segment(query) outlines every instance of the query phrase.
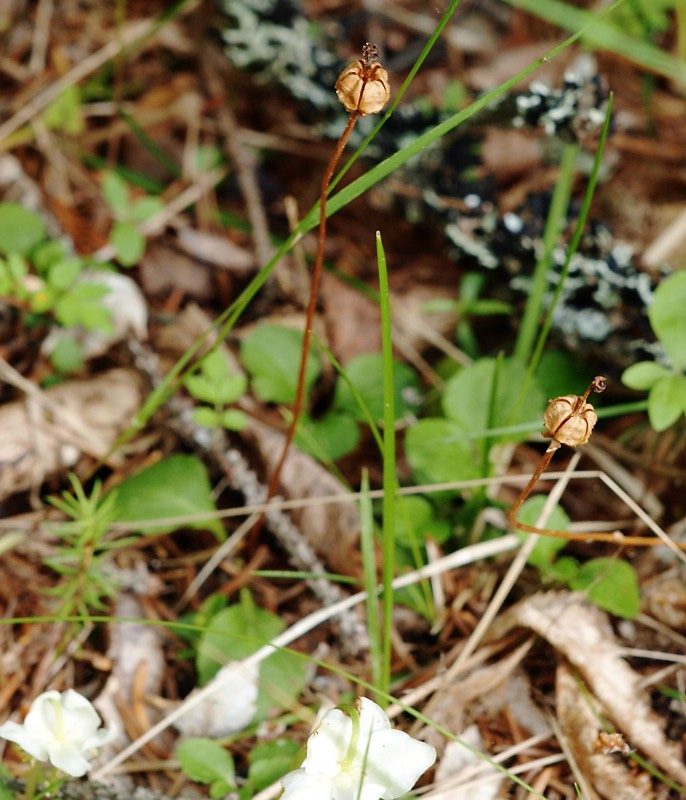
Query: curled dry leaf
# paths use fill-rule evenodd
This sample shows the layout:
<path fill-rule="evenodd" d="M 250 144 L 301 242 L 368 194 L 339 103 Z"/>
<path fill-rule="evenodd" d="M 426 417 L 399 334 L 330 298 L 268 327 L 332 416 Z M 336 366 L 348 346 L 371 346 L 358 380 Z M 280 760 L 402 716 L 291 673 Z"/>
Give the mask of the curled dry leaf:
<path fill-rule="evenodd" d="M 686 769 L 680 747 L 667 739 L 657 716 L 651 709 L 649 698 L 639 685 L 640 677 L 623 659 L 606 614 L 583 599 L 581 595 L 566 592 L 537 594 L 515 605 L 493 627 L 493 633 L 499 637 L 512 627 L 521 626 L 529 628 L 542 636 L 579 670 L 588 688 L 601 705 L 601 710 L 623 734 L 630 747 L 637 749 L 653 763 L 681 784 L 686 784 Z"/>
<path fill-rule="evenodd" d="M 581 771 L 598 793 L 609 800 L 650 800 L 654 797 L 650 785 L 650 776 L 645 772 L 638 774 L 633 773 L 625 762 L 605 752 L 599 751 L 598 746 L 602 732 L 599 716 L 590 706 L 588 697 L 584 695 L 576 678 L 567 664 L 563 663 L 558 667 L 556 675 L 556 704 L 558 720 Z"/>
<path fill-rule="evenodd" d="M 0 407 L 0 499 L 38 484 L 48 476 L 73 466 L 83 452 L 96 457 L 103 456 L 118 436 L 128 427 L 142 400 L 140 379 L 133 370 L 115 369 L 91 379 L 67 382 L 43 393 Z"/>

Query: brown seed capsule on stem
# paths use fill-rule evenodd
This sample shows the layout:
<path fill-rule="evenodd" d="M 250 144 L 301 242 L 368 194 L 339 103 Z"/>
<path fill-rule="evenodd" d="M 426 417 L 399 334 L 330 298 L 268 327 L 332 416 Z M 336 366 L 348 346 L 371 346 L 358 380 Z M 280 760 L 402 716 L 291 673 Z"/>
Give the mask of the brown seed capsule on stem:
<path fill-rule="evenodd" d="M 569 395 L 555 398 L 549 402 L 544 414 L 545 436 L 552 439 L 553 443 L 564 444 L 573 447 L 586 444 L 598 419 L 593 406 L 585 401 L 591 392 L 602 392 L 605 388 L 605 379 L 601 376 L 594 379 L 583 396 Z"/>
<path fill-rule="evenodd" d="M 388 101 L 390 97 L 390 89 L 387 71 L 377 62 L 378 51 L 375 46 L 368 43 L 364 45 L 362 58 L 347 67 L 340 75 L 336 83 L 335 87 L 338 98 L 348 112 L 355 112 L 361 116 L 378 113 Z"/>

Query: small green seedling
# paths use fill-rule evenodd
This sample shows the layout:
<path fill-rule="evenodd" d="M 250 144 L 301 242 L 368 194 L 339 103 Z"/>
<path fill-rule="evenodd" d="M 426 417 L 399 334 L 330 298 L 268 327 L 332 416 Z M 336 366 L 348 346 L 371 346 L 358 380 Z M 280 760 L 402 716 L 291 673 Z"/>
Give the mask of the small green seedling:
<path fill-rule="evenodd" d="M 129 185 L 120 175 L 113 171 L 107 171 L 104 176 L 102 186 L 104 198 L 114 215 L 115 221 L 108 239 L 115 249 L 119 263 L 125 267 L 131 267 L 139 262 L 145 251 L 146 238 L 139 230 L 138 226 L 158 213 L 165 206 L 160 198 L 146 195 L 135 198 Z"/>
<path fill-rule="evenodd" d="M 198 407 L 194 410 L 194 419 L 200 425 L 210 428 L 225 428 L 229 430 L 243 430 L 248 422 L 246 415 L 240 410 L 226 407 L 238 400 L 245 394 L 247 387 L 247 378 L 241 374 L 231 374 L 227 360 L 221 352 L 216 349 L 203 358 L 198 373 L 188 376 L 184 382 L 187 389 L 194 398 L 206 404 Z"/>
<path fill-rule="evenodd" d="M 102 301 L 109 290 L 106 286 L 83 279 L 84 270 L 94 267 L 85 259 L 68 253 L 62 242 L 48 239 L 44 223 L 38 215 L 17 203 L 0 203 L 0 296 L 8 298 L 13 305 L 25 313 L 25 323 L 31 328 L 47 322 L 52 318 L 63 328 L 79 326 L 87 330 L 110 333 L 112 329 L 111 314 Z M 50 355 L 53 366 L 63 372 L 77 371 L 83 363 L 79 344 L 63 338 Z M 106 264 L 97 264 L 99 270 L 111 268 Z"/>
<path fill-rule="evenodd" d="M 77 612 L 86 615 L 91 609 L 104 610 L 104 600 L 116 596 L 116 585 L 106 564 L 113 549 L 118 549 L 132 542 L 131 537 L 106 541 L 105 537 L 115 517 L 115 494 L 103 497 L 101 484 L 96 482 L 89 497 L 79 481 L 74 475 L 69 475 L 73 492 L 64 491 L 61 496 L 48 498 L 48 502 L 62 512 L 70 521 L 56 524 L 53 529 L 61 541 L 54 556 L 47 558 L 45 562 L 49 568 L 61 575 L 62 581 L 47 593 L 61 599 L 60 613 L 67 615 Z"/>
<path fill-rule="evenodd" d="M 671 275 L 658 286 L 649 309 L 649 319 L 654 332 L 664 348 L 670 363 L 669 367 L 653 362 L 640 362 L 629 367 L 622 375 L 622 382 L 632 389 L 648 391 L 648 417 L 651 425 L 655 431 L 664 431 L 679 420 L 686 410 L 686 272 L 682 270 Z"/>

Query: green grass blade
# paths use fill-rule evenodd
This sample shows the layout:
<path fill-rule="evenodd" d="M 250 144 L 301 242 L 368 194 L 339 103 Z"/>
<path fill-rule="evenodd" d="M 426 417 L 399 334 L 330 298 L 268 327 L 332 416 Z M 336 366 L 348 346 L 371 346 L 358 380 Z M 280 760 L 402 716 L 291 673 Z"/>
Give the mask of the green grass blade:
<path fill-rule="evenodd" d="M 548 336 L 552 325 L 554 310 L 561 294 L 566 279 L 568 275 L 571 261 L 578 248 L 585 227 L 596 186 L 598 181 L 602 157 L 607 139 L 611 122 L 613 103 L 613 93 L 610 93 L 606 114 L 583 202 L 571 240 L 567 250 L 567 255 L 561 271 L 559 281 L 553 296 L 530 363 L 528 373 L 535 374 Z"/>
<path fill-rule="evenodd" d="M 559 0 L 505 0 L 512 6 L 525 10 L 566 30 L 581 31 L 584 42 L 596 48 L 612 52 L 649 71 L 666 77 L 686 86 L 686 64 L 650 42 L 630 36 L 607 21 L 599 22 L 591 28 L 586 27 L 594 15 L 590 12 L 573 6 Z"/>
<path fill-rule="evenodd" d="M 383 483 L 384 495 L 383 499 L 382 546 L 383 559 L 382 568 L 383 640 L 383 670 L 378 686 L 382 691 L 387 692 L 390 685 L 391 645 L 391 633 L 394 592 L 392 584 L 395 570 L 395 543 L 396 459 L 392 335 L 392 327 L 389 289 L 386 259 L 380 232 L 376 233 L 381 319 L 384 413 L 383 420 Z"/>
<path fill-rule="evenodd" d="M 514 357 L 525 365 L 531 356 L 542 316 L 546 290 L 549 283 L 549 273 L 552 263 L 553 252 L 558 243 L 558 239 L 565 225 L 579 147 L 579 144 L 567 144 L 564 148 L 559 177 L 554 190 L 543 237 L 543 252 L 535 267 L 531 286 L 514 350 Z"/>
<path fill-rule="evenodd" d="M 361 533 L 361 553 L 363 565 L 363 587 L 367 594 L 365 602 L 366 607 L 367 623 L 370 639 L 370 656 L 372 671 L 372 683 L 376 686 L 381 686 L 384 670 L 384 664 L 377 584 L 377 567 L 375 554 L 374 527 L 372 504 L 369 494 L 369 480 L 367 470 L 363 469 L 361 485 L 361 496 L 359 501 Z"/>

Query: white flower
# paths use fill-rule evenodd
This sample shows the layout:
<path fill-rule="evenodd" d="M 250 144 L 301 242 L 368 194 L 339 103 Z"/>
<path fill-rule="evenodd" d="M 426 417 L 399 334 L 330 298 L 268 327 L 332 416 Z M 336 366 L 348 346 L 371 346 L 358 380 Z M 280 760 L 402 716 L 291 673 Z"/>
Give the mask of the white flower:
<path fill-rule="evenodd" d="M 306 756 L 301 768 L 282 777 L 284 791 L 281 800 L 392 800 L 408 792 L 422 773 L 435 762 L 436 750 L 426 743 L 414 740 L 404 732 L 392 729 L 386 715 L 378 705 L 366 698 L 361 698 L 355 703 L 359 716 L 356 721 L 336 708 L 325 714 L 319 726 L 308 739 Z"/>
<path fill-rule="evenodd" d="M 74 690 L 69 689 L 65 692 L 49 691 L 40 695 L 34 700 L 23 725 L 8 721 L 0 726 L 0 736 L 16 743 L 39 761 L 50 761 L 55 767 L 75 777 L 83 776 L 91 767 L 87 756 L 91 750 L 105 744 L 114 738 L 116 731 L 100 729 L 101 723 L 100 717 L 90 702 Z"/>

